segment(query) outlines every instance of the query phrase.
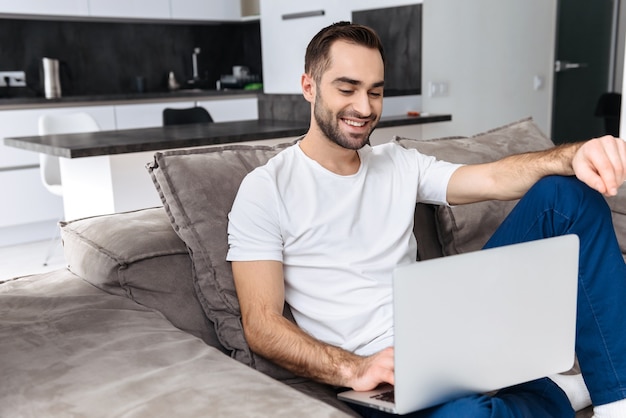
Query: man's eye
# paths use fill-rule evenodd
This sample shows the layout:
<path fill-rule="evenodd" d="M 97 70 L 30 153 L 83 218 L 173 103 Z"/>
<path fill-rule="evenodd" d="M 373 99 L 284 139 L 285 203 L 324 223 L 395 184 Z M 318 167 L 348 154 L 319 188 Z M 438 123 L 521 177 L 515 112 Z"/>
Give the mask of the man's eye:
<path fill-rule="evenodd" d="M 382 97 L 381 96 L 382 94 L 378 92 L 370 92 L 369 95 L 374 98 Z"/>
<path fill-rule="evenodd" d="M 338 90 L 343 94 L 350 94 L 354 91 L 352 90 L 342 89 Z"/>

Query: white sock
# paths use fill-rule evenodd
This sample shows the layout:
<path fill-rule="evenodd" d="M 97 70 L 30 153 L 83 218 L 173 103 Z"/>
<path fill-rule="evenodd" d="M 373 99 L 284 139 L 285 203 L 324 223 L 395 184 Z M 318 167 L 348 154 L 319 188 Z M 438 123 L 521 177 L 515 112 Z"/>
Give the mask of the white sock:
<path fill-rule="evenodd" d="M 597 406 L 594 406 L 594 418 L 622 418 L 626 417 L 626 398 L 621 400 L 606 404 Z"/>
<path fill-rule="evenodd" d="M 549 377 L 556 384 L 565 392 L 574 410 L 578 411 L 590 405 L 591 405 L 591 398 L 585 383 L 581 374 L 563 375 L 565 374 L 556 374 Z M 626 418 L 626 415 L 622 416 Z"/>

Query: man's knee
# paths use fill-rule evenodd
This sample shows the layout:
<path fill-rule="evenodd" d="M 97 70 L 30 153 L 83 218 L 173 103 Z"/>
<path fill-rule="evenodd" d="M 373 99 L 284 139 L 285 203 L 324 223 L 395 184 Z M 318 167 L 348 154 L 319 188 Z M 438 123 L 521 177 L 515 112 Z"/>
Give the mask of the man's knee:
<path fill-rule="evenodd" d="M 547 176 L 538 181 L 528 192 L 527 196 L 534 199 L 546 200 L 553 203 L 553 207 L 561 207 L 575 210 L 592 211 L 598 214 L 611 214 L 606 201 L 601 194 L 573 176 Z"/>

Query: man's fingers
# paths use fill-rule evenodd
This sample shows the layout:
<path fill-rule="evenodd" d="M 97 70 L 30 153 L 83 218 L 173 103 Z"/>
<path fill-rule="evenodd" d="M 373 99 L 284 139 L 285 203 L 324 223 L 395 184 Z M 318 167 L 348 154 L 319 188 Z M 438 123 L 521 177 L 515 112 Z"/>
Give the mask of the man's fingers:
<path fill-rule="evenodd" d="M 609 136 L 602 138 L 603 141 L 605 157 L 608 162 L 608 165 L 605 169 L 606 174 L 605 185 L 610 194 L 616 194 L 618 189 L 624 181 L 624 174 L 626 170 L 626 160 L 624 157 L 626 154 L 626 147 L 623 141 Z"/>
<path fill-rule="evenodd" d="M 583 146 L 573 162 L 576 175 L 579 179 L 598 191 L 603 194 L 611 196 L 616 194 L 618 189 L 622 184 L 626 178 L 626 143 L 620 139 L 614 138 L 610 136 L 606 136 L 588 142 Z"/>
<path fill-rule="evenodd" d="M 575 161 L 574 168 L 575 173 L 577 178 L 589 186 L 601 193 L 606 195 L 607 191 L 604 181 L 599 174 L 588 161 Z"/>

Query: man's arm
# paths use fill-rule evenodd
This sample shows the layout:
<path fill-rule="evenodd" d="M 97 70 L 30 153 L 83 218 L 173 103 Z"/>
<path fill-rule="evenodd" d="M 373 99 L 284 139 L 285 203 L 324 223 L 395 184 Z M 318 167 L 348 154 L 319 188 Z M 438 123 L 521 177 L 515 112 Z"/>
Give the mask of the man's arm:
<path fill-rule="evenodd" d="M 232 262 L 232 266 L 237 293 L 241 308 L 243 327 L 248 344 L 254 352 L 273 361 L 298 375 L 336 386 L 350 387 L 356 390 L 371 390 L 381 383 L 385 382 L 393 384 L 393 349 L 389 348 L 369 357 L 359 356 L 334 346 L 323 343 L 307 334 L 283 316 L 284 295 L 283 264 L 276 261 L 247 261 L 245 262 Z"/>
<path fill-rule="evenodd" d="M 604 195 L 611 196 L 616 194 L 618 188 L 626 178 L 626 142 L 618 138 L 607 136 L 585 142 L 558 146 L 548 150 L 510 156 L 491 163 L 464 166 L 457 169 L 450 179 L 447 191 L 448 203 L 455 205 L 487 200 L 512 200 L 522 197 L 534 183 L 543 177 L 549 175 L 575 175 L 581 180 Z"/>

